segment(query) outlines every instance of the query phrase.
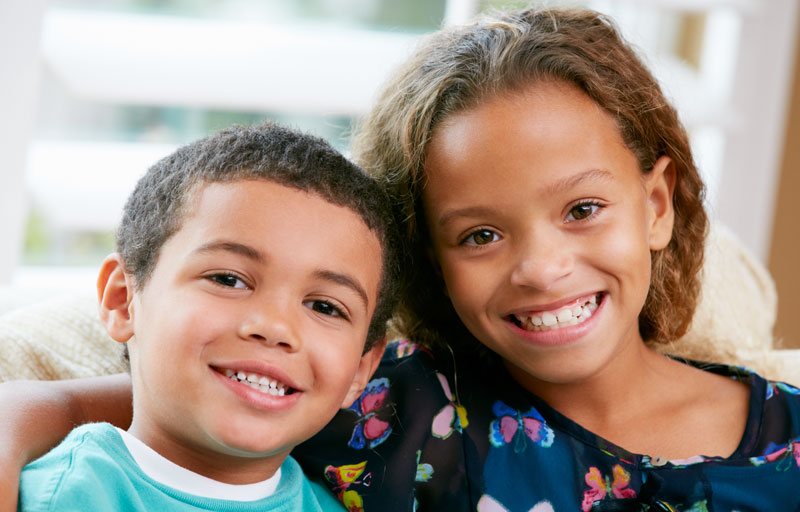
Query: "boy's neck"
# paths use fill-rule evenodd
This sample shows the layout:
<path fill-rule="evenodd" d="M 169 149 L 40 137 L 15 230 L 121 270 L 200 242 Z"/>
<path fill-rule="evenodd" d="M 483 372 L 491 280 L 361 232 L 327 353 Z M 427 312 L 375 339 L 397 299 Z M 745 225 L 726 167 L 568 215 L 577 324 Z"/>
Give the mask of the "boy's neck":
<path fill-rule="evenodd" d="M 157 430 L 147 426 L 145 421 L 137 421 L 137 416 L 134 412 L 134 418 L 128 433 L 171 462 L 201 476 L 228 484 L 240 485 L 256 483 L 269 479 L 277 472 L 289 454 L 288 452 L 258 456 L 252 454 L 238 453 L 232 450 L 228 453 L 208 449 L 188 437 Z"/>

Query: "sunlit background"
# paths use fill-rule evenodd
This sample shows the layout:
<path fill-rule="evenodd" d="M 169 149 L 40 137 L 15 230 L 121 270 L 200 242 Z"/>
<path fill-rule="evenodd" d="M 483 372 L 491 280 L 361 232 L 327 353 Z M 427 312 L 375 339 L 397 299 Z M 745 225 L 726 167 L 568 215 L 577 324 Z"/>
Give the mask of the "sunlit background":
<path fill-rule="evenodd" d="M 445 25 L 462 22 L 487 9 L 525 6 L 526 2 L 469 0 L 4 0 L 0 6 L 0 233 L 0 282 L 24 289 L 91 289 L 98 262 L 113 249 L 113 233 L 123 202 L 135 182 L 150 164 L 179 145 L 229 125 L 271 119 L 313 132 L 347 152 L 353 121 L 366 111 L 378 85 L 422 35 Z M 769 256 L 775 201 L 785 141 L 785 127 L 794 71 L 798 2 L 794 0 L 550 0 L 547 5 L 585 5 L 612 15 L 658 76 L 689 129 L 699 163 L 709 188 L 708 205 L 714 219 L 731 227 L 755 255 L 766 263 Z"/>

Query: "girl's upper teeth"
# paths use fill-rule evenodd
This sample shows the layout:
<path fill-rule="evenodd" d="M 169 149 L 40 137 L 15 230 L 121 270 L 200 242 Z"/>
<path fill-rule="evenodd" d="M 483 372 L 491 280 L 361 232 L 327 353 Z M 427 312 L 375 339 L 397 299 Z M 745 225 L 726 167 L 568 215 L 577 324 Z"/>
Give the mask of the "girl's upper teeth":
<path fill-rule="evenodd" d="M 247 373 L 243 371 L 237 371 L 230 369 L 225 369 L 224 374 L 229 378 L 237 381 L 249 386 L 254 389 L 275 396 L 284 396 L 289 388 L 279 381 L 271 379 L 265 376 L 254 373 Z"/>
<path fill-rule="evenodd" d="M 581 323 L 592 316 L 597 307 L 597 296 L 595 295 L 580 303 L 570 306 L 560 308 L 556 310 L 531 313 L 528 315 L 517 315 L 517 319 L 522 327 L 528 330 L 549 330 Z"/>

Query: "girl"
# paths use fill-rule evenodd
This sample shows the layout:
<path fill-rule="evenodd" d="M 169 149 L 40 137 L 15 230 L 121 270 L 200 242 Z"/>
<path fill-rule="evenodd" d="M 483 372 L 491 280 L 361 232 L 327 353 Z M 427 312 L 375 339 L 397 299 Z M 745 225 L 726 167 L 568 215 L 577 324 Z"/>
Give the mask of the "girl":
<path fill-rule="evenodd" d="M 427 350 L 407 343 L 393 344 L 376 377 L 349 410 L 342 411 L 322 434 L 294 453 L 312 478 L 323 475 L 351 510 L 661 510 L 797 510 L 800 498 L 791 483 L 800 482 L 800 398 L 791 386 L 769 382 L 744 369 L 666 358 L 653 347 L 680 337 L 687 329 L 696 305 L 707 220 L 702 206 L 703 190 L 684 130 L 654 79 L 606 17 L 587 10 L 530 10 L 497 16 L 435 34 L 398 70 L 361 127 L 353 151 L 367 170 L 381 180 L 397 199 L 412 261 L 396 327 Z M 82 404 L 117 393 L 127 384 L 119 381 L 98 391 L 66 393 Z"/>
<path fill-rule="evenodd" d="M 651 74 L 619 35 L 610 19 L 589 11 L 527 10 L 440 32 L 429 39 L 391 80 L 362 127 L 354 149 L 364 167 L 384 181 L 401 204 L 413 270 L 399 319 L 409 338 L 434 348 L 451 347 L 455 366 L 442 381 L 446 398 L 439 402 L 404 396 L 417 417 L 434 416 L 429 430 L 412 444 L 415 431 L 399 406 L 406 445 L 391 449 L 417 454 L 416 499 L 427 509 L 534 510 L 797 510 L 800 498 L 791 483 L 800 482 L 800 401 L 794 388 L 768 382 L 746 370 L 669 358 L 653 348 L 685 334 L 696 306 L 707 221 L 702 205 L 704 188 L 694 164 L 685 131 Z M 437 387 L 438 376 L 423 365 L 415 378 L 418 387 Z M 440 420 L 449 419 L 457 443 L 438 441 L 450 434 Z M 407 369 L 390 377 L 393 383 L 411 380 Z M 440 373 L 447 359 L 436 354 Z"/>

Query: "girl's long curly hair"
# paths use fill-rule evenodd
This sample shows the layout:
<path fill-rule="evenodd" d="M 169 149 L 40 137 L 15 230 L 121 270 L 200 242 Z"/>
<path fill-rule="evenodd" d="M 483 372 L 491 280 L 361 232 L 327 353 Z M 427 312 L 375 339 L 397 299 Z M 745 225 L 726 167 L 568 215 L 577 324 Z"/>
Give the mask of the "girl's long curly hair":
<path fill-rule="evenodd" d="M 394 198 L 410 260 L 400 310 L 395 319 L 397 329 L 419 343 L 442 347 L 466 331 L 453 309 L 431 258 L 421 198 L 424 183 L 426 150 L 434 130 L 447 116 L 472 108 L 491 95 L 522 90 L 539 81 L 563 81 L 577 86 L 615 119 L 625 143 L 638 160 L 642 173 L 648 173 L 662 154 L 671 157 L 677 174 L 674 195 L 675 222 L 671 242 L 663 250 L 652 252 L 651 286 L 639 319 L 640 334 L 647 342 L 665 342 L 677 339 L 688 330 L 698 299 L 707 217 L 703 206 L 704 186 L 695 166 L 686 131 L 652 75 L 620 33 L 611 19 L 597 12 L 579 9 L 531 9 L 483 18 L 474 23 L 441 30 L 425 39 L 408 60 L 390 76 L 373 109 L 359 125 L 352 150 L 357 161 L 384 184 Z"/>

